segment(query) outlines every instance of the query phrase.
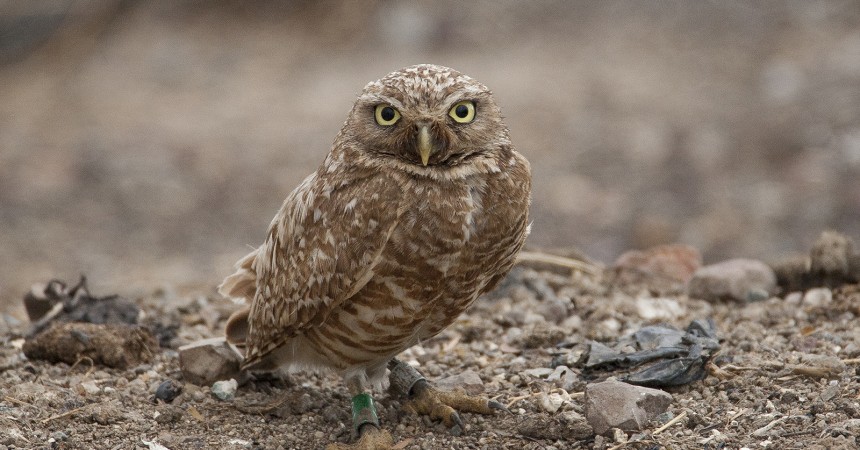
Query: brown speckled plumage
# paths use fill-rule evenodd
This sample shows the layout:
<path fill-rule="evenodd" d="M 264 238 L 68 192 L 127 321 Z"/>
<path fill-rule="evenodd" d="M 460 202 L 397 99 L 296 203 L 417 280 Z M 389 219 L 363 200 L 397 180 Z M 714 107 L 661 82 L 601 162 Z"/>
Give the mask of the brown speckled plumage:
<path fill-rule="evenodd" d="M 530 177 L 528 161 L 514 150 L 498 109 L 487 87 L 445 66 L 419 65 L 399 70 L 365 86 L 321 167 L 307 178 L 288 196 L 270 225 L 264 244 L 237 264 L 237 272 L 226 279 L 219 289 L 224 295 L 248 301 L 247 329 L 230 337 L 247 345 L 245 368 L 334 369 L 359 385 L 380 380 L 390 359 L 408 347 L 437 334 L 455 320 L 478 296 L 494 287 L 510 268 L 528 232 Z M 474 101 L 476 115 L 471 123 L 457 123 L 449 115 L 452 106 L 463 100 Z M 392 126 L 380 126 L 373 114 L 379 104 L 395 107 L 403 117 Z M 425 166 L 418 153 L 418 126 L 425 126 L 434 148 Z M 244 328 L 244 322 L 232 324 L 235 329 Z"/>

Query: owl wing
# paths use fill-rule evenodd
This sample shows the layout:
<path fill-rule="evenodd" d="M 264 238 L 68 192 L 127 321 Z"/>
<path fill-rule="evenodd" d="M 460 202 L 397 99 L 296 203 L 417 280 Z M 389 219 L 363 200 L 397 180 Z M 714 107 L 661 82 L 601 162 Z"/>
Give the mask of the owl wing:
<path fill-rule="evenodd" d="M 323 169 L 309 177 L 290 194 L 270 226 L 266 241 L 257 251 L 250 268 L 256 275 L 256 288 L 250 308 L 245 367 L 252 365 L 294 336 L 309 328 L 323 323 L 333 309 L 352 296 L 368 283 L 400 216 L 398 183 L 377 172 L 343 171 L 328 173 Z"/>

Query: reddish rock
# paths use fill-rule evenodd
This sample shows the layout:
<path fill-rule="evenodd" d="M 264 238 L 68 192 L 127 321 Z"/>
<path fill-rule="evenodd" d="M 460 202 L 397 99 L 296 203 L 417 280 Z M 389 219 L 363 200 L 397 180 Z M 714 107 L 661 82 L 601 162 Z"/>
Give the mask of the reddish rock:
<path fill-rule="evenodd" d="M 696 248 L 681 244 L 672 244 L 653 247 L 643 251 L 637 250 L 628 251 L 618 257 L 614 264 L 614 268 L 633 270 L 682 282 L 687 282 L 702 263 L 702 256 Z"/>

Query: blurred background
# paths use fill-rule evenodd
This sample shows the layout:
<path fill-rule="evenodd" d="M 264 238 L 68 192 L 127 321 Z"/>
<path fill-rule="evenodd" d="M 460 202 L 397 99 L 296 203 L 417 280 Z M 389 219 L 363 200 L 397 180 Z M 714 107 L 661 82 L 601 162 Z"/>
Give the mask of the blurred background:
<path fill-rule="evenodd" d="M 85 272 L 96 295 L 188 285 L 214 287 L 237 259 L 262 241 L 268 223 L 289 191 L 319 165 L 363 85 L 405 65 L 427 62 L 451 66 L 487 84 L 496 94 L 518 149 L 531 161 L 534 175 L 532 247 L 574 247 L 607 264 L 625 250 L 679 241 L 699 247 L 708 262 L 740 255 L 771 260 L 807 248 L 823 229 L 838 229 L 860 239 L 860 2 L 854 1 L 432 1 L 138 1 L 0 0 L 0 310 L 17 309 L 21 296 L 32 283 L 58 277 L 72 281 Z"/>

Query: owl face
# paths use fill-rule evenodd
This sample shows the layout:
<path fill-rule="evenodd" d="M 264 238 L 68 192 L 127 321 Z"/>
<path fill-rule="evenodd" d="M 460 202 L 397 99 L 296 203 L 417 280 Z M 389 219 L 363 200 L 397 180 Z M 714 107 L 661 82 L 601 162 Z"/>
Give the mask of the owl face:
<path fill-rule="evenodd" d="M 502 122 L 500 112 L 487 88 L 471 78 L 449 68 L 432 65 L 419 65 L 401 69 L 367 85 L 355 104 L 344 130 L 352 130 L 349 137 L 357 147 L 375 158 L 396 160 L 417 166 L 432 167 L 454 167 L 469 163 L 470 159 L 483 155 L 487 156 L 503 145 L 510 145 L 507 130 Z"/>

